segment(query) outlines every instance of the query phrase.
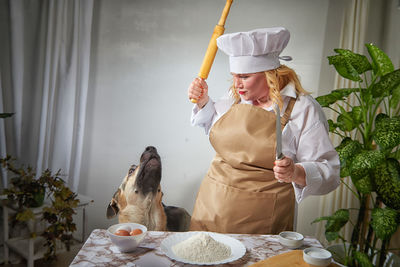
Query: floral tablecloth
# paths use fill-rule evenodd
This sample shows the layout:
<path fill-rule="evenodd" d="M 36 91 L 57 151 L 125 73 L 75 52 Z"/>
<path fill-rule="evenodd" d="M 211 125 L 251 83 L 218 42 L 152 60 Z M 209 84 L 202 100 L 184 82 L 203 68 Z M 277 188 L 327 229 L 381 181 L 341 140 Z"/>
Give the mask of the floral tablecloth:
<path fill-rule="evenodd" d="M 139 247 L 135 251 L 128 253 L 121 253 L 116 246 L 112 244 L 105 230 L 101 229 L 95 229 L 91 234 L 72 262 L 70 266 L 138 266 L 142 267 L 187 266 L 197 266 L 179 262 L 172 260 L 161 251 L 160 246 L 162 240 L 175 232 L 167 232 L 149 231 Z M 246 248 L 246 252 L 243 257 L 235 261 L 218 266 L 248 266 L 254 263 L 276 255 L 290 251 L 290 250 L 279 243 L 277 235 L 259 235 L 237 234 L 229 234 L 229 236 L 237 239 L 243 243 Z M 297 249 L 303 249 L 307 247 L 322 247 L 320 243 L 316 238 L 305 236 L 303 246 Z"/>

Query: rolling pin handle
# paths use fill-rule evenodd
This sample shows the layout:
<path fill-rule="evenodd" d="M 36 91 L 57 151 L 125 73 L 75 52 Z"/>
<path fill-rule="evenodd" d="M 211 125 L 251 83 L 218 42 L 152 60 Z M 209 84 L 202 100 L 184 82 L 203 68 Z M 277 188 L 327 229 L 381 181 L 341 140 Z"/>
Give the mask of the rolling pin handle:
<path fill-rule="evenodd" d="M 226 0 L 226 2 L 225 6 L 218 23 L 215 27 L 207 48 L 207 50 L 202 63 L 198 76 L 203 80 L 207 79 L 216 54 L 218 49 L 216 39 L 224 33 L 225 27 L 224 29 L 225 22 L 229 12 L 233 0 Z M 193 103 L 197 103 L 198 99 L 191 99 L 189 100 Z"/>
<path fill-rule="evenodd" d="M 191 102 L 195 104 L 199 101 L 196 99 L 190 99 Z M 206 79 L 200 76 L 197 78 L 200 79 L 204 80 Z M 202 97 L 203 93 L 202 91 L 202 95 L 201 93 L 200 98 Z"/>

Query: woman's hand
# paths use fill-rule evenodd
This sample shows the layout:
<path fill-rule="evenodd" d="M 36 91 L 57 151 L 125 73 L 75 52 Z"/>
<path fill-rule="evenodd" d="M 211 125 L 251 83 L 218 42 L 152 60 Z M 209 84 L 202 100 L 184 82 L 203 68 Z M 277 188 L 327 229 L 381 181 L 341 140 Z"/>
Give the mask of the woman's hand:
<path fill-rule="evenodd" d="M 302 186 L 306 186 L 305 172 L 304 168 L 300 165 L 296 165 L 291 158 L 285 157 L 282 160 L 275 160 L 273 169 L 275 177 L 278 181 L 283 182 L 289 183 L 294 182 L 299 185 Z"/>
<path fill-rule="evenodd" d="M 188 95 L 189 99 L 193 99 L 197 100 L 197 105 L 200 109 L 204 107 L 207 103 L 209 99 L 208 92 L 208 86 L 205 80 L 204 80 L 200 78 L 197 78 L 193 80 L 193 81 L 190 85 L 188 91 Z"/>

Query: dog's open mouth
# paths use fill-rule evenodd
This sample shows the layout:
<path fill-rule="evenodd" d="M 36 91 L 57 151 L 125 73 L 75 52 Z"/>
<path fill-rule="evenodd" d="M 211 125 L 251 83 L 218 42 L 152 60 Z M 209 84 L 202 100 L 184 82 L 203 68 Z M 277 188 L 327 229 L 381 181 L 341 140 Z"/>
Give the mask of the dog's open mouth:
<path fill-rule="evenodd" d="M 157 169 L 161 167 L 161 163 L 159 159 L 160 158 L 152 157 L 154 158 L 150 158 L 145 164 L 145 169 Z"/>
<path fill-rule="evenodd" d="M 141 193 L 145 195 L 151 192 L 155 193 L 158 189 L 160 183 L 161 177 L 161 160 L 156 148 L 149 145 L 142 154 L 140 161 L 140 168 L 137 176 L 136 183 L 137 188 Z"/>

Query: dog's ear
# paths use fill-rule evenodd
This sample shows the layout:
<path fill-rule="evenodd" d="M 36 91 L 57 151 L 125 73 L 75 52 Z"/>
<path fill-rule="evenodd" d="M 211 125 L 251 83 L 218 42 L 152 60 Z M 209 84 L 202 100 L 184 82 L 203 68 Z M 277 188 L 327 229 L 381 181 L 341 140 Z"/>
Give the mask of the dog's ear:
<path fill-rule="evenodd" d="M 114 195 L 109 204 L 107 208 L 107 212 L 106 215 L 108 219 L 110 219 L 114 217 L 118 214 L 119 210 L 118 205 L 118 198 L 120 191 L 120 189 L 118 189 L 114 194 Z"/>

